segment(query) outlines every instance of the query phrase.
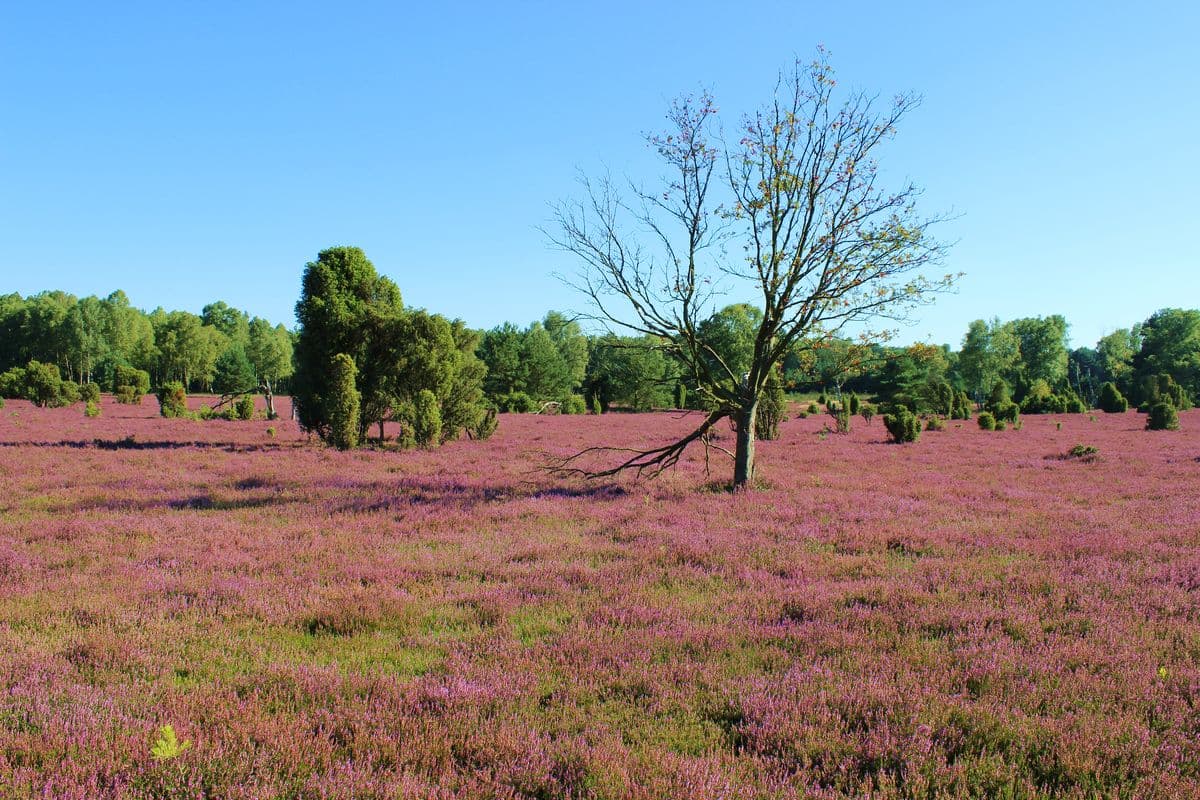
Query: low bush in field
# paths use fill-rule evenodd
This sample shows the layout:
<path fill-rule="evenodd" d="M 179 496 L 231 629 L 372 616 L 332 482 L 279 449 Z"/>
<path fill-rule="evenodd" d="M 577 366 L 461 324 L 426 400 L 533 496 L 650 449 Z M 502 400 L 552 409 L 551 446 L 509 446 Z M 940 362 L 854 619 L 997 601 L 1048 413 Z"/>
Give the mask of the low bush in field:
<path fill-rule="evenodd" d="M 181 382 L 169 382 L 160 387 L 157 395 L 160 406 L 160 415 L 165 418 L 179 418 L 188 416 L 186 392 Z"/>
<path fill-rule="evenodd" d="M 892 413 L 884 415 L 883 422 L 892 440 L 896 443 L 916 442 L 920 438 L 921 427 L 920 418 L 901 405 Z"/>

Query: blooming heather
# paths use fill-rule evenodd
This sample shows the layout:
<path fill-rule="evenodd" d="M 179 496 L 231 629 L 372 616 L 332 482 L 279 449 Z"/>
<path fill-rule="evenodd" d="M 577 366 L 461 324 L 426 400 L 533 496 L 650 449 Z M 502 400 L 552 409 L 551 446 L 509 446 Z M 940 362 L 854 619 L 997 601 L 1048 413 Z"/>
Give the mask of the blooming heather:
<path fill-rule="evenodd" d="M 1002 437 L 962 422 L 908 447 L 889 446 L 878 424 L 823 438 L 821 417 L 784 421 L 777 441 L 760 443 L 759 491 L 728 495 L 697 452 L 657 481 L 585 483 L 552 478 L 539 467 L 590 444 L 667 440 L 693 423 L 674 414 L 549 417 L 505 414 L 494 438 L 417 451 L 334 451 L 309 440 L 288 420 L 234 422 L 160 418 L 154 405 L 120 405 L 105 397 L 100 418 L 11 400 L 0 416 L 0 796 L 22 798 L 657 798 L 1200 797 L 1200 411 L 1182 412 L 1179 432 L 1147 433 L 1137 413 L 1032 417 Z M 1099 450 L 1091 461 L 1062 457 L 1081 441 Z M 163 759 L 162 731 L 168 726 L 180 745 Z"/>

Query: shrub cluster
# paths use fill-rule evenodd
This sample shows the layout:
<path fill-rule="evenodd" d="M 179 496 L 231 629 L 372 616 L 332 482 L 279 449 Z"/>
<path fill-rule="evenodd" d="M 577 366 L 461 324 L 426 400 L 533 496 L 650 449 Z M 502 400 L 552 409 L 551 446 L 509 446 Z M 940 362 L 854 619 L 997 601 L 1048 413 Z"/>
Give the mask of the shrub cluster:
<path fill-rule="evenodd" d="M 510 413 L 531 413 L 537 410 L 537 405 L 530 395 L 522 391 L 516 391 L 499 397 L 497 401 L 499 406 L 499 411 Z"/>
<path fill-rule="evenodd" d="M 116 365 L 113 374 L 113 391 L 118 403 L 129 404 L 139 404 L 142 398 L 150 389 L 150 377 L 148 372 L 125 365 Z"/>
<path fill-rule="evenodd" d="M 996 418 L 990 411 L 982 411 L 977 418 L 977 425 L 983 430 L 994 430 L 996 426 Z"/>
<path fill-rule="evenodd" d="M 62 379 L 57 365 L 32 360 L 24 367 L 13 367 L 0 375 L 0 396 L 12 399 L 26 399 L 40 407 L 65 407 L 79 401 L 81 397 L 80 386 L 70 381 Z"/>
<path fill-rule="evenodd" d="M 414 403 L 412 425 L 414 442 L 421 447 L 431 447 L 437 445 L 440 441 L 442 429 L 442 421 L 440 405 L 435 394 L 430 389 L 422 389 L 418 393 Z"/>
<path fill-rule="evenodd" d="M 255 409 L 255 404 L 252 396 L 244 396 L 238 399 L 234 407 L 236 418 L 240 420 L 249 420 L 253 418 Z"/>

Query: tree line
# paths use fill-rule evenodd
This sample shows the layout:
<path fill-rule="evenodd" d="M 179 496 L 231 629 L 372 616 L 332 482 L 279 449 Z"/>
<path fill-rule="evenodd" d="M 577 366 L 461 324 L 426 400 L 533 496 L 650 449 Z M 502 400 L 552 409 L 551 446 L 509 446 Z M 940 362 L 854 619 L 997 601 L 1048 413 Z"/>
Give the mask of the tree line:
<path fill-rule="evenodd" d="M 423 311 L 404 309 L 397 286 L 377 274 L 360 249 L 335 247 L 318 258 L 323 285 L 310 268 L 296 332 L 215 300 L 198 314 L 159 308 L 147 313 L 131 306 L 125 292 L 79 298 L 62 291 L 0 296 L 0 373 L 35 362 L 56 367 L 63 379 L 113 392 L 142 380 L 138 393 L 178 380 L 188 392 L 241 393 L 259 391 L 290 393 L 298 380 L 299 405 L 318 403 L 308 394 L 324 359 L 345 351 L 354 358 L 364 394 L 357 438 L 386 420 L 412 419 L 416 395 L 424 387 L 443 399 L 446 430 L 471 428 L 479 422 L 475 407 L 508 412 L 554 411 L 570 413 L 707 407 L 702 391 L 654 336 L 588 335 L 577 320 L 555 310 L 524 327 L 509 322 L 483 332 Z M 1091 346 L 1070 348 L 1068 322 L 1062 315 L 970 322 L 958 349 L 924 344 L 894 347 L 833 336 L 806 340 L 787 352 L 777 368 L 782 385 L 792 392 L 854 392 L 924 413 L 940 409 L 940 385 L 947 384 L 982 406 L 1000 381 L 1028 414 L 1049 397 L 1077 397 L 1086 408 L 1098 408 L 1106 383 L 1135 406 L 1156 395 L 1160 375 L 1167 375 L 1189 399 L 1200 397 L 1200 309 L 1166 308 L 1143 321 L 1107 334 Z M 737 373 L 747 371 L 762 311 L 749 304 L 732 304 L 699 323 L 698 334 L 717 359 Z M 328 262 L 339 260 L 347 273 L 335 291 Z M 330 312 L 320 292 L 343 292 Z M 303 329 L 311 331 L 310 341 L 293 354 Z M 313 429 L 324 429 L 324 417 L 314 412 Z"/>
<path fill-rule="evenodd" d="M 105 297 L 89 296 L 81 298 L 56 289 L 24 297 L 18 294 L 0 295 L 0 372 L 26 367 L 30 362 L 54 366 L 62 380 L 84 385 L 93 384 L 114 393 L 140 379 L 145 381 L 145 389 L 177 381 L 190 391 L 242 393 L 264 387 L 267 392 L 288 391 L 287 382 L 293 371 L 293 335 L 287 328 L 216 301 L 203 307 L 201 314 L 158 308 L 148 313 L 132 306 L 125 292 L 118 290 Z M 131 370 L 145 373 L 135 378 Z"/>

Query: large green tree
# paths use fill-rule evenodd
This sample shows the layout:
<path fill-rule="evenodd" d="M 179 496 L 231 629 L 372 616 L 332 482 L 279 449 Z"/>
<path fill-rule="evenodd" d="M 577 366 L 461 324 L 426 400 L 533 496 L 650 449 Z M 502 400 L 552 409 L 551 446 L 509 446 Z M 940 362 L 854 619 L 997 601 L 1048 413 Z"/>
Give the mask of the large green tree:
<path fill-rule="evenodd" d="M 1141 346 L 1132 363 L 1133 370 L 1139 383 L 1158 374 L 1170 375 L 1194 400 L 1200 398 L 1200 310 L 1192 309 L 1168 308 L 1155 312 L 1141 327 Z"/>

